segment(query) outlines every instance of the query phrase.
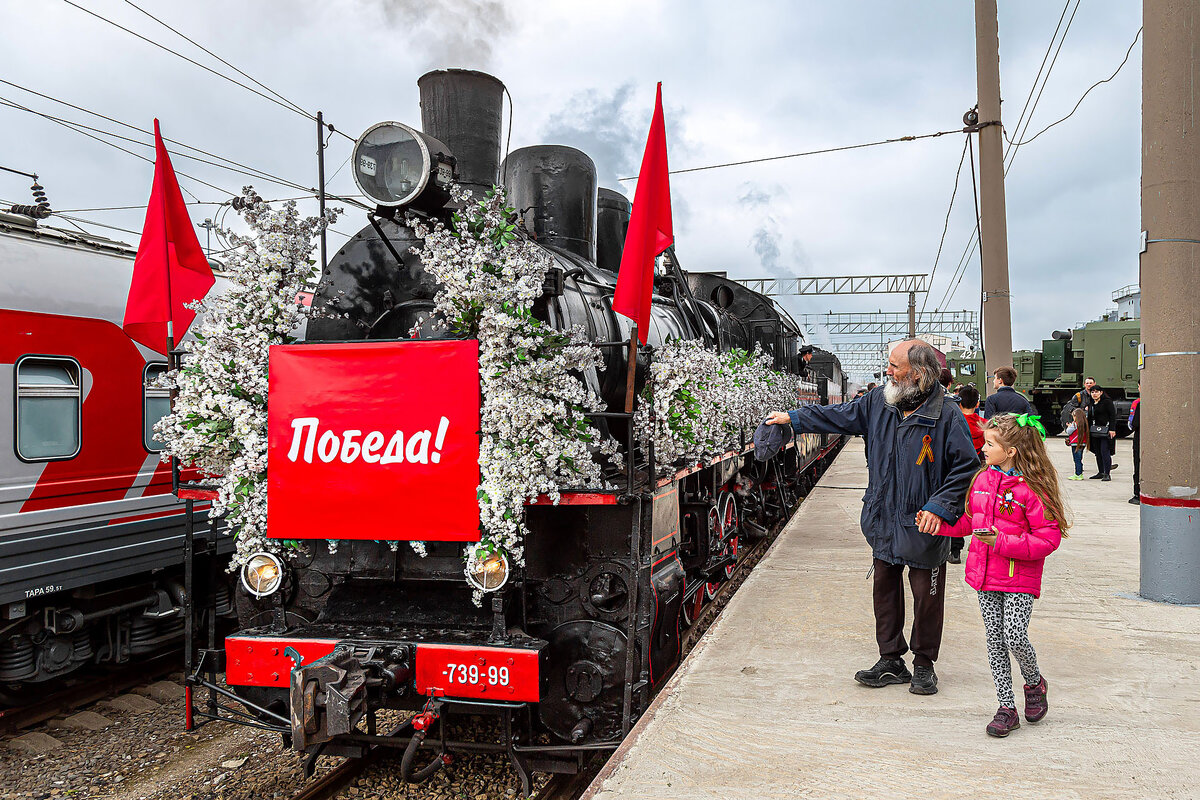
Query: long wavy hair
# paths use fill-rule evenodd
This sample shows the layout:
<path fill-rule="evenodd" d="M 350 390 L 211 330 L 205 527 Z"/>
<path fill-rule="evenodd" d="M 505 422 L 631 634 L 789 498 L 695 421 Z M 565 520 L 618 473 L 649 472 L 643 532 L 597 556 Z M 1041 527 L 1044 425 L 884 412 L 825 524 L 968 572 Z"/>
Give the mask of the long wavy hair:
<path fill-rule="evenodd" d="M 1014 448 L 1013 466 L 1021 475 L 1027 485 L 1041 501 L 1049 519 L 1058 522 L 1062 536 L 1067 537 L 1067 531 L 1073 524 L 1062 494 L 1058 476 L 1046 449 L 1044 442 L 1037 430 L 1030 426 L 1019 426 L 1013 414 L 1000 414 L 988 420 L 984 429 L 993 431 L 1004 448 Z M 976 474 L 976 478 L 989 468 L 985 463 Z"/>

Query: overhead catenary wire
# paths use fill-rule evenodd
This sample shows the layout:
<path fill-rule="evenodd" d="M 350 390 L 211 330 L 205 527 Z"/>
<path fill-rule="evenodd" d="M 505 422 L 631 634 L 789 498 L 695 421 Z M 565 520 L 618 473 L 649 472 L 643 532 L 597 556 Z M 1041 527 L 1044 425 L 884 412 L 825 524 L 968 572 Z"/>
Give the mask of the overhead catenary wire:
<path fill-rule="evenodd" d="M 1054 31 L 1042 59 L 1043 66 L 1050 54 L 1050 50 L 1054 48 L 1054 58 L 1050 58 L 1050 66 L 1046 68 L 1044 77 L 1040 68 L 1030 87 L 1030 92 L 1027 96 L 1014 130 L 1021 138 L 1021 131 L 1027 131 L 1033 120 L 1033 115 L 1042 99 L 1043 94 L 1062 50 L 1063 43 L 1067 41 L 1067 36 L 1079 10 L 1080 0 L 1075 0 L 1075 6 L 1067 20 L 1066 29 L 1062 25 L 1062 20 L 1071 2 L 1067 0 Z M 946 288 L 946 292 L 942 296 L 942 307 L 954 299 L 966 274 L 966 268 L 979 245 L 978 229 L 973 230 L 964 250 Z M 1021 143 L 1014 146 L 1011 141 L 1004 148 L 1003 160 L 1007 162 L 1003 172 L 1006 179 L 1013 166 Z M 1007 141 L 1008 133 L 1001 126 L 1001 132 Z M 1062 36 L 1058 38 L 1058 32 L 1061 28 Z M 1054 46 L 1057 39 L 1057 47 Z"/>
<path fill-rule="evenodd" d="M 154 136 L 151 131 L 82 106 L 55 97 L 5 79 L 0 78 L 0 83 L 81 112 L 148 136 Z M 305 190 L 309 188 L 271 173 L 169 137 L 164 136 L 163 141 L 224 162 L 233 167 L 250 171 L 282 185 Z M 195 157 L 175 151 L 180 155 L 189 158 Z M 43 113 L 30 109 L 23 109 L 41 115 Z M 216 164 L 215 167 L 228 168 L 223 165 Z M 105 132 L 116 138 L 117 134 Z M 82 125 L 72 122 L 71 124 Z"/>
<path fill-rule="evenodd" d="M 154 164 L 153 160 L 87 132 L 74 124 L 29 109 L 7 100 L 0 98 L 0 104 L 38 115 L 63 126 L 75 132 L 126 153 L 149 163 Z M 185 173 L 176 171 L 176 173 L 228 195 L 233 195 L 227 190 Z M 181 184 L 180 189 L 192 196 L 194 200 L 200 199 Z"/>
<path fill-rule="evenodd" d="M 863 143 L 826 148 L 780 155 L 764 157 L 675 170 L 670 170 L 668 174 L 673 175 L 767 162 L 860 149 L 884 145 L 939 137 L 956 133 L 962 133 L 962 128 L 917 135 L 909 135 Z M 636 175 L 617 179 L 622 182 L 638 180 Z"/>
<path fill-rule="evenodd" d="M 129 0 L 124 0 L 128 5 L 212 57 L 280 100 L 285 103 L 298 113 L 310 118 L 315 119 L 300 106 L 251 76 L 228 61 L 210 50 L 177 29 Z"/>
<path fill-rule="evenodd" d="M 30 113 L 48 120 L 79 129 L 87 130 L 154 150 L 154 144 L 74 121 L 37 111 L 0 96 L 0 104 Z M 263 180 L 293 189 L 307 189 L 304 185 L 273 176 L 251 167 L 230 166 L 208 159 L 176 151 L 173 155 L 213 166 L 248 177 Z M 193 180 L 200 180 L 191 176 Z"/>
<path fill-rule="evenodd" d="M 282 108 L 305 117 L 312 121 L 317 120 L 315 116 L 243 83 L 227 75 L 199 62 L 114 21 L 71 0 L 61 0 L 65 3 L 107 24 L 119 29 L 132 36 L 198 67 L 218 77 L 244 89 Z"/>
<path fill-rule="evenodd" d="M 947 235 L 950 217 L 954 206 L 962 170 L 970 143 L 970 134 L 966 134 L 963 149 L 956 171 L 952 193 L 945 217 L 944 224 L 933 266 L 930 273 L 927 285 L 932 288 Z M 930 294 L 927 290 L 922 303 L 921 313 L 924 313 Z"/>
<path fill-rule="evenodd" d="M 1031 110 L 1030 105 L 1036 91 L 1039 102 L 1042 92 L 1037 89 L 1040 81 L 1043 90 L 1055 63 L 1063 42 L 1059 40 L 1059 48 L 1055 53 L 1054 60 L 1050 62 L 1050 70 L 1046 72 L 1044 80 L 1043 74 L 1058 36 L 1072 0 L 1066 0 L 1058 22 L 1046 49 L 1019 116 L 1013 130 L 1020 131 L 1023 124 L 1027 129 L 1037 105 L 1035 101 Z M 1071 13 L 1071 18 L 1067 23 L 1067 27 L 1062 36 L 1064 42 L 1078 9 L 1080 0 L 1076 0 L 1075 12 Z M 1005 157 L 1007 160 L 1009 147 L 1005 149 Z M 1015 159 L 1015 149 L 1012 155 Z"/>
<path fill-rule="evenodd" d="M 1112 81 L 1116 77 L 1127 62 L 1143 31 L 1143 28 L 1139 28 L 1123 59 L 1114 72 L 1108 77 L 1096 82 L 1088 87 L 1067 115 L 1047 126 L 1030 138 L 1014 143 L 1014 146 L 1019 147 L 1035 140 L 1045 132 L 1071 117 L 1078 109 L 1088 94 L 1100 85 Z"/>

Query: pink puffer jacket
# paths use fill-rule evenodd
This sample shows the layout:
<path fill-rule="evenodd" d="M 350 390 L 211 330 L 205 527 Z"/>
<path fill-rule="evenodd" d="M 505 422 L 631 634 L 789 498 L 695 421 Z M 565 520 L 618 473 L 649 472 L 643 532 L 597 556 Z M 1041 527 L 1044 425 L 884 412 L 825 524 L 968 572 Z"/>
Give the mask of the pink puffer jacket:
<path fill-rule="evenodd" d="M 972 536 L 965 568 L 965 581 L 977 590 L 1029 593 L 1040 597 L 1041 580 L 1045 558 L 1060 546 L 1061 533 L 1058 522 L 1047 520 L 1041 501 L 1020 476 L 1010 476 L 996 469 L 988 469 L 977 477 L 969 491 L 967 504 L 970 513 L 964 515 L 953 525 L 942 524 L 938 534 L 949 536 L 971 536 L 974 528 L 997 529 L 998 533 L 993 546 L 989 546 Z"/>

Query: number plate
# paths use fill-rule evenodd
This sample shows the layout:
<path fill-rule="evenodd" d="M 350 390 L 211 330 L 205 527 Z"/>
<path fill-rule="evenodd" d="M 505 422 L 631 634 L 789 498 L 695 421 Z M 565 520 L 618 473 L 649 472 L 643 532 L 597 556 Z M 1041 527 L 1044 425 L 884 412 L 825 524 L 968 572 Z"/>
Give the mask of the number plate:
<path fill-rule="evenodd" d="M 377 172 L 377 163 L 374 158 L 366 155 L 360 155 L 358 162 L 358 168 L 361 173 L 368 176 L 376 176 Z"/>
<path fill-rule="evenodd" d="M 472 647 L 449 645 L 419 645 L 417 649 L 415 671 L 415 688 L 421 694 L 504 701 L 538 702 L 540 698 L 539 683 L 539 651 L 508 648 Z"/>

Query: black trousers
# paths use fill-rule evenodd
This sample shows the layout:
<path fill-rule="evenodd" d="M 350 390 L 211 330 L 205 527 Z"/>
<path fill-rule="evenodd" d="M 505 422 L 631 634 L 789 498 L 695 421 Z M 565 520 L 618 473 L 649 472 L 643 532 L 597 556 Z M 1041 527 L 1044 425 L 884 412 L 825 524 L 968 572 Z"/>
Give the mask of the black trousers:
<path fill-rule="evenodd" d="M 1133 497 L 1140 497 L 1140 436 L 1136 432 L 1133 437 L 1132 445 L 1133 459 Z"/>
<path fill-rule="evenodd" d="M 1112 441 L 1110 437 L 1106 435 L 1101 437 L 1093 437 L 1094 447 L 1094 451 L 1098 473 L 1102 475 L 1107 475 L 1111 472 Z"/>
<path fill-rule="evenodd" d="M 929 667 L 937 660 L 943 630 L 946 569 L 944 565 L 933 569 L 908 568 L 910 585 L 914 602 L 914 617 L 911 632 L 911 645 L 915 665 Z M 905 604 L 903 581 L 904 565 L 891 564 L 875 558 L 873 596 L 877 639 L 880 655 L 886 658 L 898 658 L 908 651 L 909 645 L 904 636 Z"/>

